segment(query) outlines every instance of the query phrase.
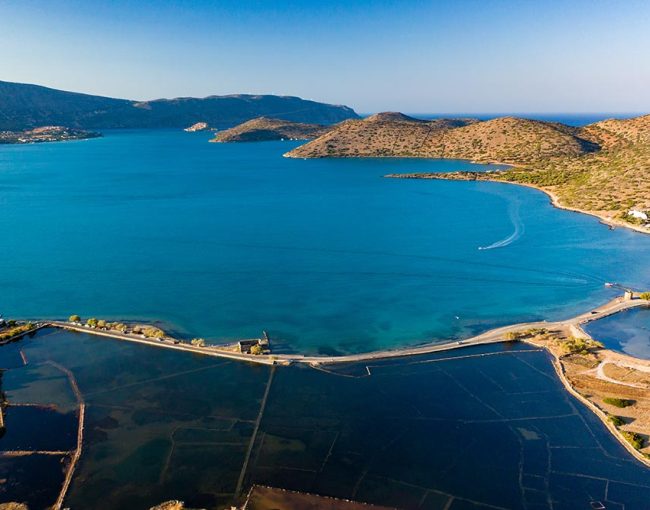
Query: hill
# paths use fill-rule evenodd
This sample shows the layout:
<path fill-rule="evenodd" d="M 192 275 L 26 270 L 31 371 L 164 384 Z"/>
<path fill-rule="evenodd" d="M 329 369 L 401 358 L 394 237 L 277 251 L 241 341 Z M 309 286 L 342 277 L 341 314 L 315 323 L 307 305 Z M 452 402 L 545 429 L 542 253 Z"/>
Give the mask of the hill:
<path fill-rule="evenodd" d="M 391 175 L 400 178 L 424 178 L 462 180 L 486 180 L 522 184 L 540 189 L 551 196 L 554 204 L 560 207 L 595 215 L 611 225 L 622 225 L 650 234 L 650 222 L 642 216 L 650 217 L 650 180 L 647 173 L 650 168 L 650 115 L 624 120 L 613 119 L 592 124 L 580 129 L 568 128 L 568 133 L 576 132 L 577 141 L 590 139 L 586 146 L 588 150 L 581 152 L 576 145 L 567 144 L 552 156 L 518 164 L 511 169 L 493 172 L 456 172 L 448 174 Z"/>
<path fill-rule="evenodd" d="M 198 98 L 159 99 L 150 101 L 137 101 L 104 97 L 58 90 L 41 86 L 0 81 L 0 130 L 18 131 L 46 125 L 62 125 L 74 128 L 89 129 L 116 128 L 184 128 L 198 122 L 205 122 L 214 127 L 229 127 L 257 117 L 264 116 L 297 122 L 329 124 L 356 117 L 356 113 L 349 107 L 316 102 L 290 96 L 262 95 L 233 95 Z"/>
<path fill-rule="evenodd" d="M 312 124 L 300 123 L 263 117 L 259 117 L 229 129 L 219 132 L 211 142 L 237 142 L 260 141 L 288 139 L 301 140 L 316 138 L 326 133 L 331 128 L 318 124 Z"/>
<path fill-rule="evenodd" d="M 599 150 L 598 142 L 582 135 L 579 129 L 560 124 L 510 117 L 506 117 L 480 122 L 473 119 L 439 119 L 428 121 L 414 119 L 399 113 L 382 113 L 360 120 L 343 122 L 321 137 L 288 153 L 289 157 L 417 157 L 463 159 L 485 162 L 528 163 L 554 157 L 579 155 Z"/>
<path fill-rule="evenodd" d="M 320 137 L 287 153 L 288 157 L 310 158 L 325 157 L 442 157 L 433 154 L 431 147 L 433 140 L 437 140 L 442 132 L 477 122 L 473 119 L 438 119 L 430 121 L 415 119 L 399 113 L 387 112 L 374 115 L 362 120 L 348 120 L 337 125 Z"/>

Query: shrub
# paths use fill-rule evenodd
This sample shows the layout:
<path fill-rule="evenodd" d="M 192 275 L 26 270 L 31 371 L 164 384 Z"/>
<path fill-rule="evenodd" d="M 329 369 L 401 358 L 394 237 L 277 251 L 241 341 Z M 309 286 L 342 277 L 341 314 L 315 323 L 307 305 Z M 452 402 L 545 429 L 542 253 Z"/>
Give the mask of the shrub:
<path fill-rule="evenodd" d="M 81 322 L 81 319 L 79 315 L 74 314 L 69 317 L 68 321 L 73 323 L 77 322 Z"/>
<path fill-rule="evenodd" d="M 256 355 L 261 355 L 263 352 L 263 347 L 258 344 L 254 345 L 253 345 L 250 350 L 250 353 Z"/>
<path fill-rule="evenodd" d="M 623 408 L 628 407 L 634 404 L 636 402 L 633 400 L 616 398 L 614 397 L 607 397 L 603 399 L 603 401 L 608 404 L 619 408 Z"/>
<path fill-rule="evenodd" d="M 206 344 L 205 340 L 202 338 L 195 338 L 190 341 L 191 345 L 199 347 L 204 347 Z"/>
<path fill-rule="evenodd" d="M 98 320 L 95 318 L 89 318 L 86 322 L 87 325 L 91 327 L 96 327 L 98 323 Z"/>
<path fill-rule="evenodd" d="M 594 349 L 603 348 L 603 343 L 586 338 L 569 337 L 562 344 L 562 349 L 568 354 L 586 354 L 590 351 Z"/>
<path fill-rule="evenodd" d="M 644 300 L 650 300 L 650 292 L 643 292 L 640 294 L 640 298 Z"/>
<path fill-rule="evenodd" d="M 608 419 L 615 427 L 619 427 L 623 425 L 625 423 L 621 417 L 613 415 L 608 415 Z"/>
<path fill-rule="evenodd" d="M 621 433 L 626 440 L 636 449 L 639 450 L 643 448 L 645 444 L 644 438 L 639 434 L 634 432 L 626 431 L 621 431 Z"/>

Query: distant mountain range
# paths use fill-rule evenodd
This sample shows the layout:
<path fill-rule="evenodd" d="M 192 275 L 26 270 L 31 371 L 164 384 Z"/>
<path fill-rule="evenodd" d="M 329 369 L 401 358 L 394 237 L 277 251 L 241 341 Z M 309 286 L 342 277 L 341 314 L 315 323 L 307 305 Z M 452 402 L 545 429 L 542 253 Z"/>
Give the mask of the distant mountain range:
<path fill-rule="evenodd" d="M 0 81 L 0 130 L 16 131 L 51 125 L 85 129 L 120 128 L 184 128 L 198 122 L 207 122 L 210 126 L 220 128 L 229 127 L 262 116 L 297 122 L 327 124 L 358 117 L 354 110 L 346 106 L 321 103 L 290 96 L 262 95 L 244 95 L 210 96 L 203 98 L 182 98 L 141 101 L 111 98 L 58 90 L 41 86 Z"/>

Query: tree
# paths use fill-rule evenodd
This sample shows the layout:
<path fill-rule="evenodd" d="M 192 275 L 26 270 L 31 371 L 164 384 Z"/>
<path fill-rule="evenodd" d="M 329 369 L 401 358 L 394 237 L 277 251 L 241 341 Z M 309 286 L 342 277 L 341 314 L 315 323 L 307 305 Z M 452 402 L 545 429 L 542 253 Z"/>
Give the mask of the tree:
<path fill-rule="evenodd" d="M 190 341 L 191 345 L 198 347 L 205 347 L 206 343 L 204 339 L 202 338 L 195 338 Z"/>
<path fill-rule="evenodd" d="M 650 292 L 644 292 L 640 294 L 640 298 L 644 300 L 650 300 Z"/>
<path fill-rule="evenodd" d="M 69 317 L 69 322 L 74 323 L 81 322 L 81 319 L 79 315 L 74 314 Z"/>
<path fill-rule="evenodd" d="M 263 352 L 263 347 L 258 344 L 254 344 L 250 349 L 250 353 L 256 355 L 261 355 Z"/>
<path fill-rule="evenodd" d="M 146 337 L 155 338 L 162 338 L 165 336 L 164 331 L 158 328 L 152 326 L 148 326 L 142 329 L 142 335 L 143 333 Z"/>
<path fill-rule="evenodd" d="M 98 321 L 96 318 L 89 318 L 86 322 L 87 325 L 94 328 L 95 327 L 97 327 Z"/>
<path fill-rule="evenodd" d="M 106 320 L 101 319 L 97 321 L 97 327 L 103 328 L 107 327 L 107 323 Z"/>
<path fill-rule="evenodd" d="M 512 331 L 510 331 L 505 334 L 505 340 L 509 341 L 513 341 L 518 340 L 520 336 L 518 332 Z"/>

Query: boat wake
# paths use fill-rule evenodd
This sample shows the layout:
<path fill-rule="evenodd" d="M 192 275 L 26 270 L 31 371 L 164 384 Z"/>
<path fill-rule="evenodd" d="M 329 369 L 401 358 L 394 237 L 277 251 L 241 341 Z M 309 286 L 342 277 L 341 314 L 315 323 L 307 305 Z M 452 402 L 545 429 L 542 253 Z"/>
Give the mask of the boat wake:
<path fill-rule="evenodd" d="M 515 230 L 507 237 L 501 240 L 495 242 L 487 246 L 479 246 L 477 250 L 488 250 L 506 247 L 516 241 L 523 236 L 525 229 L 519 213 L 520 205 L 519 200 L 511 203 L 509 210 L 509 216 Z"/>

